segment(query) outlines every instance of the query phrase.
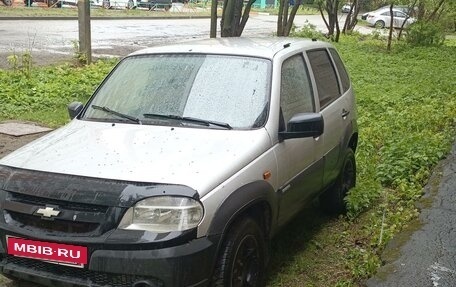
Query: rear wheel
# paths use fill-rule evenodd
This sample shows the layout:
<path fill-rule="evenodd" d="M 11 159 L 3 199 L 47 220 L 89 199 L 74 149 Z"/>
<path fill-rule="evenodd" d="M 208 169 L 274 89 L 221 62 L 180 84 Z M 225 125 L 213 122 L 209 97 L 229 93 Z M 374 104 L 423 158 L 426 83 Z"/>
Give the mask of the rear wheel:
<path fill-rule="evenodd" d="M 374 26 L 376 27 L 374 28 L 379 28 L 381 29 L 385 27 L 385 22 L 381 20 L 377 20 L 379 21 L 376 21 Z"/>
<path fill-rule="evenodd" d="M 134 9 L 134 1 L 133 0 L 129 0 L 127 4 L 127 8 L 130 9 Z"/>
<path fill-rule="evenodd" d="M 234 223 L 222 245 L 220 254 L 217 260 L 217 263 L 213 278 L 212 287 L 258 287 L 263 286 L 264 275 L 265 271 L 265 242 L 263 232 L 256 221 L 249 217 L 245 217 Z"/>
<path fill-rule="evenodd" d="M 338 214 L 346 212 L 346 204 L 344 199 L 350 189 L 356 185 L 356 163 L 354 153 L 352 149 L 348 148 L 345 155 L 341 171 L 333 186 L 320 196 L 320 205 L 324 211 L 330 214 Z"/>
<path fill-rule="evenodd" d="M 108 0 L 103 0 L 102 5 L 103 8 L 106 9 L 110 9 L 111 5 L 110 6 L 110 1 Z"/>
<path fill-rule="evenodd" d="M 12 4 L 12 0 L 4 0 L 4 4 L 7 6 L 11 6 Z"/>

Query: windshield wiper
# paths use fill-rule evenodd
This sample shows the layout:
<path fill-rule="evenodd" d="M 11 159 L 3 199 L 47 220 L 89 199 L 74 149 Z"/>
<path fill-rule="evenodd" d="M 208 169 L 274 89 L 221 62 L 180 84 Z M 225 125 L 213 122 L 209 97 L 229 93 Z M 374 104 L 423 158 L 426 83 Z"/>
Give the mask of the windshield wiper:
<path fill-rule="evenodd" d="M 101 110 L 105 112 L 122 118 L 127 119 L 138 124 L 142 124 L 142 123 L 139 119 L 132 116 L 115 111 L 107 107 L 103 106 L 91 105 L 92 108 L 97 110 Z"/>
<path fill-rule="evenodd" d="M 159 114 L 147 113 L 142 115 L 147 118 L 160 118 L 177 120 L 189 122 L 198 124 L 208 126 L 212 125 L 222 127 L 228 129 L 232 129 L 232 127 L 227 123 L 219 122 L 215 121 L 207 120 L 191 117 L 186 117 L 174 115 L 167 115 Z"/>

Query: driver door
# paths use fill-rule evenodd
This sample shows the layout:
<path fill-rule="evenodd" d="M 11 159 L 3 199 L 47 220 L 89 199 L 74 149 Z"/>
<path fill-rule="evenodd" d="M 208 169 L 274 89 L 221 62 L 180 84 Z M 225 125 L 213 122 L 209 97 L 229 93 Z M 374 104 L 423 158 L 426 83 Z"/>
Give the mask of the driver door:
<path fill-rule="evenodd" d="M 281 195 L 279 215 L 279 225 L 283 224 L 293 217 L 296 213 L 300 211 L 309 198 L 321 188 L 323 167 L 321 163 L 316 163 L 316 142 L 318 139 L 308 137 L 283 140 L 276 145 L 275 152 L 277 157 L 279 176 L 279 191 Z M 286 131 L 286 123 L 295 115 L 301 113 L 310 113 L 315 112 L 314 96 L 308 70 L 305 64 L 302 54 L 297 54 L 285 60 L 282 65 L 281 76 L 281 94 L 280 105 L 281 111 L 279 127 L 280 131 Z"/>

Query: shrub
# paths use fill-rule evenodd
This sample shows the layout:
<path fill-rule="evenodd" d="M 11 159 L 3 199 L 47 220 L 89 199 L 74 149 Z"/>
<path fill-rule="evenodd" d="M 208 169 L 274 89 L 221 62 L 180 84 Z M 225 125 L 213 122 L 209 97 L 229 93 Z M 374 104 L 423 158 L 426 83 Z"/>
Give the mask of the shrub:
<path fill-rule="evenodd" d="M 327 39 L 320 31 L 316 30 L 316 26 L 306 21 L 302 28 L 298 30 L 293 29 L 291 33 L 290 32 L 290 36 L 295 37 L 323 40 L 327 40 Z"/>
<path fill-rule="evenodd" d="M 407 42 L 413 45 L 420 46 L 437 46 L 442 45 L 445 39 L 444 29 L 439 25 L 434 23 L 421 21 L 417 21 L 409 26 L 409 29 L 407 35 Z"/>

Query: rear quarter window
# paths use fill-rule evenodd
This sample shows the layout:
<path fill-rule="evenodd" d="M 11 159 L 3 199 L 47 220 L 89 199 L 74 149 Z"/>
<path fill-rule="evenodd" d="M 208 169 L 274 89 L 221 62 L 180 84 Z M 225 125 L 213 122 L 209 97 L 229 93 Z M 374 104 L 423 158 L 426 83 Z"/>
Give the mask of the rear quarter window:
<path fill-rule="evenodd" d="M 342 61 L 339 55 L 335 49 L 329 49 L 330 52 L 332 56 L 338 72 L 341 82 L 343 90 L 343 94 L 344 93 L 350 88 L 350 80 L 348 74 Z"/>

